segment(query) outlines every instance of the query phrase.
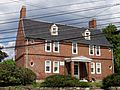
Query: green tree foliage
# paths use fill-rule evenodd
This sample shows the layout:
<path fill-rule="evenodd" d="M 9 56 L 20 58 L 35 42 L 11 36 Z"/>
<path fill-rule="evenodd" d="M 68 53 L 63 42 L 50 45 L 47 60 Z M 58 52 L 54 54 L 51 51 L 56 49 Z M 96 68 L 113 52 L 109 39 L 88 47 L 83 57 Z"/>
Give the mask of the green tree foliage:
<path fill-rule="evenodd" d="M 103 87 L 106 88 L 113 86 L 113 87 L 120 86 L 120 74 L 116 73 L 111 75 L 110 75 L 104 78 L 103 81 Z"/>
<path fill-rule="evenodd" d="M 1 50 L 2 48 L 1 46 L 0 49 L 0 63 L 4 58 L 8 57 L 7 53 L 6 53 Z"/>
<path fill-rule="evenodd" d="M 11 65 L 17 65 L 14 63 L 16 62 L 12 60 L 14 59 L 6 59 L 8 60 L 3 60 L 5 61 L 0 63 Z"/>
<path fill-rule="evenodd" d="M 114 67 L 115 65 L 115 72 L 120 72 L 120 34 L 115 34 L 116 30 L 117 32 L 117 27 L 115 25 L 111 24 L 110 24 L 105 28 L 103 28 L 103 32 L 108 40 L 113 46 L 113 50 L 114 60 L 114 65 L 115 63 Z"/>
<path fill-rule="evenodd" d="M 35 82 L 36 78 L 36 76 L 34 72 L 31 72 L 33 71 L 27 68 L 17 67 L 14 62 L 15 61 L 9 60 L 7 61 L 3 61 L 5 62 L 0 63 L 0 86 L 8 86 L 23 85 L 30 84 L 34 82 Z"/>
<path fill-rule="evenodd" d="M 74 78 L 71 78 L 71 76 L 60 75 L 58 74 L 56 75 L 52 75 L 47 77 L 43 83 L 40 85 L 43 87 L 79 87 L 77 86 L 84 87 L 88 87 L 91 85 L 87 82 L 81 82 L 76 78 L 72 79 Z"/>

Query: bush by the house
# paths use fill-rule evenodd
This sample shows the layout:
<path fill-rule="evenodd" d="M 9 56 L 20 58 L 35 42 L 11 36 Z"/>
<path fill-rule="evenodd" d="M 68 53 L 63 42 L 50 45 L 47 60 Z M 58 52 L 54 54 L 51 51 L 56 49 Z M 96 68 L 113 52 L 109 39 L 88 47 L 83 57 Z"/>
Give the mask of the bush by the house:
<path fill-rule="evenodd" d="M 111 75 L 110 75 L 104 78 L 103 81 L 103 87 L 106 88 L 113 86 L 113 87 L 120 86 L 120 74 L 116 73 Z"/>
<path fill-rule="evenodd" d="M 16 65 L 12 64 L 4 63 L 0 63 L 0 86 L 8 86 L 19 85 L 23 85 L 30 84 L 34 82 L 36 78 L 36 75 L 32 72 L 33 71 L 26 68 L 17 67 Z"/>
<path fill-rule="evenodd" d="M 51 75 L 50 77 L 49 75 L 41 85 L 43 87 L 78 87 L 76 86 L 84 87 L 88 87 L 91 85 L 87 82 L 81 82 L 77 79 L 75 78 L 71 78 L 71 76 L 59 75 Z"/>

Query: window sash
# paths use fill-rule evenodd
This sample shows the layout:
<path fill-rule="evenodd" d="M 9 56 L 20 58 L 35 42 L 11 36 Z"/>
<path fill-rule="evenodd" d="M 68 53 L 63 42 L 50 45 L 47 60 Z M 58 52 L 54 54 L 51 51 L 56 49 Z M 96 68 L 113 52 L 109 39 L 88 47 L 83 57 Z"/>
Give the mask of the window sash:
<path fill-rule="evenodd" d="M 89 45 L 89 55 L 94 55 L 94 45 Z"/>
<path fill-rule="evenodd" d="M 97 74 L 101 74 L 101 63 L 96 63 L 96 72 Z"/>
<path fill-rule="evenodd" d="M 85 32 L 85 38 L 86 40 L 90 40 L 90 32 Z"/>
<path fill-rule="evenodd" d="M 50 41 L 47 41 L 46 39 L 45 44 L 45 51 L 47 52 L 51 52 L 51 45 Z"/>
<path fill-rule="evenodd" d="M 101 52 L 100 54 L 100 46 L 95 46 L 96 50 L 96 56 L 100 56 Z"/>
<path fill-rule="evenodd" d="M 51 73 L 51 61 L 50 60 L 46 60 L 45 63 L 45 73 Z"/>
<path fill-rule="evenodd" d="M 52 26 L 51 29 L 51 35 L 58 35 L 58 27 L 56 26 Z"/>
<path fill-rule="evenodd" d="M 59 73 L 59 61 L 53 61 L 53 73 Z"/>
<path fill-rule="evenodd" d="M 53 52 L 55 52 L 59 53 L 59 42 L 54 42 L 53 45 Z"/>
<path fill-rule="evenodd" d="M 91 62 L 91 74 L 95 74 L 95 63 L 93 62 Z"/>
<path fill-rule="evenodd" d="M 77 44 L 78 43 L 74 42 L 72 44 L 72 54 L 77 54 L 78 53 L 78 49 Z"/>

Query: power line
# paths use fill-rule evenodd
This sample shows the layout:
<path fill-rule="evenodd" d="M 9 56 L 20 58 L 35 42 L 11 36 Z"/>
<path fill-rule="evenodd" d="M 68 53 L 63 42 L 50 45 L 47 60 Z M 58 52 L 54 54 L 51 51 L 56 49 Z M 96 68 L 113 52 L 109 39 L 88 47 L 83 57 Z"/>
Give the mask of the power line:
<path fill-rule="evenodd" d="M 44 44 L 45 42 L 46 41 L 42 39 L 42 42 L 38 43 L 31 44 L 25 45 L 12 46 L 8 47 L 4 47 L 3 49 L 9 48 L 13 48 L 22 47 L 35 45 Z M 65 43 L 66 40 L 70 40 L 79 39 L 77 38 L 82 39 L 86 36 L 77 36 L 79 37 L 65 39 L 59 40 L 52 40 L 48 42 L 45 43 L 59 42 L 60 42 L 60 43 L 64 41 Z M 93 37 L 97 35 L 100 35 L 104 33 L 96 33 L 98 34 L 91 35 L 89 36 Z M 62 44 L 64 44 L 63 42 Z"/>
<path fill-rule="evenodd" d="M 52 17 L 56 16 L 68 14 L 81 12 L 86 11 L 98 9 L 104 8 L 117 6 L 120 5 L 119 3 L 117 4 L 111 4 L 102 6 L 92 7 L 87 8 L 83 8 L 83 10 L 75 9 L 78 11 L 65 12 L 67 11 L 56 12 L 54 12 L 58 14 L 47 15 L 49 14 L 47 13 L 42 16 L 36 15 L 32 16 L 28 16 L 33 18 L 31 19 L 44 18 Z M 1 23 L 0 24 L 13 23 L 18 22 L 18 20 L 14 20 L 10 21 Z M 38 17 L 35 16 L 40 16 Z M 40 10 L 40 9 L 39 8 L 39 10 Z M 2 21 L 3 21 L 3 20 L 2 19 Z"/>
<path fill-rule="evenodd" d="M 40 10 L 44 9 L 42 10 L 47 9 L 48 9 L 56 7 L 61 7 L 68 6 L 72 5 L 83 4 L 84 2 L 82 3 L 76 3 L 72 4 L 71 2 L 71 4 L 67 4 L 59 5 L 48 7 L 36 9 L 35 9 L 30 10 L 32 9 L 26 11 L 30 12 L 28 11 Z M 14 13 L 19 14 L 18 11 L 14 11 L 16 12 L 10 12 L 2 14 L 0 14 L 0 15 L 9 14 L 16 14 Z M 93 2 L 98 2 L 103 1 L 105 0 L 101 0 L 99 1 L 95 1 Z M 17 2 L 18 4 L 18 1 L 11 0 L 13 1 L 11 2 Z M 89 2 L 85 2 L 86 3 L 91 3 Z"/>
<path fill-rule="evenodd" d="M 32 35 L 32 37 L 36 36 L 36 35 L 42 35 L 42 34 L 45 34 L 49 32 L 43 31 L 42 33 L 37 33 L 37 34 L 29 34 Z M 62 30 L 63 33 L 65 31 L 67 30 L 70 31 L 70 30 L 75 30 L 78 29 L 77 27 L 73 27 L 72 29 L 65 29 L 65 30 Z M 16 38 L 16 37 L 5 37 L 5 38 L 1 38 L 1 39 L 12 39 L 12 38 Z M 2 42 L 0 42 L 0 43 L 4 43 L 4 42 L 11 42 L 9 40 L 8 41 L 2 41 Z M 106 23 L 105 24 L 100 24 L 99 26 L 101 26 L 101 25 L 106 25 Z M 120 23 L 120 22 L 116 22 L 116 23 Z M 34 29 L 38 29 L 38 28 L 34 28 Z M 107 24 L 110 24 L 110 23 L 107 23 Z M 75 34 L 75 32 L 72 33 Z M 21 36 L 18 37 L 21 38 Z M 46 38 L 45 36 L 44 38 Z M 66 34 L 69 35 L 69 34 Z M 98 25 L 97 25 L 98 26 Z M 63 26 L 64 27 L 64 26 Z M 45 28 L 45 27 L 44 27 Z M 74 28 L 74 29 L 73 28 Z M 62 35 L 61 36 L 62 36 Z M 42 39 L 42 38 L 41 38 Z M 21 41 L 21 40 L 20 40 Z"/>
<path fill-rule="evenodd" d="M 0 30 L 0 34 L 11 33 L 9 32 L 13 33 L 15 31 L 16 32 L 18 28 L 13 28 L 9 29 L 6 29 Z M 80 19 L 85 19 L 83 18 L 75 18 L 77 19 L 73 19 L 63 20 L 56 22 L 56 24 L 61 22 L 65 22 L 72 21 Z M 116 17 L 112 18 L 108 18 L 102 19 L 98 19 L 97 22 L 107 20 L 120 18 L 120 17 Z M 69 25 L 75 25 L 83 23 L 87 23 L 89 21 L 81 21 L 83 22 L 78 22 L 72 23 Z M 38 25 L 31 25 L 33 26 L 30 25 L 26 27 L 31 27 L 36 26 Z M 113 22 L 114 23 L 120 23 L 118 22 Z M 41 27 L 44 28 L 44 25 Z M 104 16 L 106 15 L 102 15 L 100 16 Z M 35 29 L 36 29 L 36 28 L 35 27 Z M 8 30 L 9 30 L 9 31 L 8 32 Z M 112 22 L 111 22 L 111 23 L 112 23 Z"/>
<path fill-rule="evenodd" d="M 54 14 L 53 13 L 62 13 L 62 12 L 66 12 L 66 11 L 61 11 L 61 12 L 52 12 L 52 13 L 47 13 L 42 15 Z M 11 20 L 16 19 L 16 18 L 12 18 Z M 112 5 L 112 4 L 109 4 L 109 5 Z M 86 9 L 86 8 L 83 8 L 83 9 Z M 38 10 L 41 10 L 41 9 L 38 9 Z M 33 16 L 30 16 L 30 17 L 33 17 Z M 27 12 L 29 12 L 29 10 Z M 38 14 L 37 16 L 39 16 Z M 9 18 L 8 20 L 10 20 Z M 17 19 L 19 19 L 17 18 Z M 74 5 L 74 4 L 73 4 Z M 116 4 L 117 5 L 117 4 Z M 68 6 L 69 6 L 69 5 Z M 91 8 L 91 7 L 90 7 Z M 93 7 L 94 8 L 94 7 Z M 49 9 L 49 8 L 48 8 Z M 89 8 L 88 8 L 89 9 Z M 77 9 L 78 10 L 78 9 Z M 33 11 L 33 10 L 32 10 Z M 14 13 L 14 12 L 13 12 Z M 4 13 L 5 14 L 5 13 Z M 7 13 L 6 13 L 7 14 Z M 1 14 L 0 14 L 1 15 Z M 35 16 L 35 15 L 34 15 Z M 3 21 L 3 20 L 2 21 Z"/>

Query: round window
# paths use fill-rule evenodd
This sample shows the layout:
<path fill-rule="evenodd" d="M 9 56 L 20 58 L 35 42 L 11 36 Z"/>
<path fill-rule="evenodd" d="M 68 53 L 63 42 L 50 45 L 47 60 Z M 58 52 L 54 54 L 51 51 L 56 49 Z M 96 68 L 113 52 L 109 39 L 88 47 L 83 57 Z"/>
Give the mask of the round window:
<path fill-rule="evenodd" d="M 32 60 L 30 63 L 31 66 L 34 66 L 34 64 Z"/>

